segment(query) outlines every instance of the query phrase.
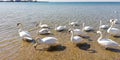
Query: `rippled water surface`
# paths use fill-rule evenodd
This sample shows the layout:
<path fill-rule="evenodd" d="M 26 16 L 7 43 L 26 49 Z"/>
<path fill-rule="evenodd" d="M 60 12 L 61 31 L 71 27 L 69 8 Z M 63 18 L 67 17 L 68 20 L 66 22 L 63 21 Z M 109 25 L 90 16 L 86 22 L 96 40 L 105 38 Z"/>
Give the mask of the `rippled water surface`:
<path fill-rule="evenodd" d="M 64 24 L 62 25 L 68 24 L 69 21 L 78 21 L 80 24 L 81 27 L 83 22 L 87 23 L 86 24 L 86 25 L 90 25 L 96 28 L 97 29 L 99 22 L 99 20 L 102 20 L 103 22 L 103 24 L 109 24 L 109 19 L 114 18 L 120 19 L 120 3 L 44 3 L 26 2 L 27 3 L 21 2 L 0 2 L 0 59 L 4 60 L 7 57 L 9 57 L 9 59 L 13 59 L 17 56 L 17 52 L 19 51 L 21 44 L 21 40 L 19 36 L 18 35 L 18 28 L 16 26 L 17 23 L 20 22 L 24 24 L 26 30 L 29 30 L 35 27 L 36 22 L 41 21 L 45 23 L 47 23 L 53 26 L 54 26 L 55 23 L 60 24 Z M 119 23 L 116 27 L 120 28 L 120 27 Z M 116 11 L 117 13 L 113 12 Z"/>

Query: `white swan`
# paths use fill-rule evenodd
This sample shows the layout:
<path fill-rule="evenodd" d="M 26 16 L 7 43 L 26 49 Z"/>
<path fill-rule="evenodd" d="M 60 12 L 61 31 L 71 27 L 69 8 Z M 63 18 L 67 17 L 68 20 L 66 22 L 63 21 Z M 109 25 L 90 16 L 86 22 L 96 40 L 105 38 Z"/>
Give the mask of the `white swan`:
<path fill-rule="evenodd" d="M 114 23 L 117 24 L 118 23 L 118 19 L 111 19 L 110 18 L 110 22 L 111 24 L 113 20 L 114 20 Z"/>
<path fill-rule="evenodd" d="M 56 39 L 58 38 L 52 37 L 46 37 L 41 39 L 37 38 L 38 41 L 34 44 L 34 45 L 35 50 L 38 45 L 43 44 L 50 46 L 54 46 L 59 44 L 58 40 Z"/>
<path fill-rule="evenodd" d="M 78 26 L 79 25 L 78 22 L 71 22 L 71 24 L 69 20 L 69 25 L 74 26 Z"/>
<path fill-rule="evenodd" d="M 74 33 L 74 35 L 85 36 L 85 33 L 80 29 L 71 29 L 67 30 L 70 32 L 73 31 Z"/>
<path fill-rule="evenodd" d="M 55 30 L 58 31 L 62 31 L 67 29 L 67 27 L 65 26 L 60 26 L 56 27 L 55 25 Z"/>
<path fill-rule="evenodd" d="M 51 31 L 47 28 L 41 28 L 43 29 L 39 30 L 39 34 L 43 35 L 47 34 L 51 34 Z"/>
<path fill-rule="evenodd" d="M 99 29 L 108 29 L 110 27 L 107 25 L 102 25 L 102 21 L 100 19 L 100 24 Z"/>
<path fill-rule="evenodd" d="M 109 47 L 113 47 L 120 46 L 118 43 L 110 39 L 106 38 L 102 38 L 102 32 L 101 31 L 97 31 L 98 34 L 99 32 L 100 36 L 97 41 L 98 43 L 106 48 Z"/>
<path fill-rule="evenodd" d="M 94 30 L 93 27 L 89 26 L 85 26 L 85 23 L 83 23 L 83 29 L 81 30 L 86 31 L 93 31 Z"/>
<path fill-rule="evenodd" d="M 50 27 L 46 24 L 42 24 L 42 22 L 40 22 L 39 25 L 40 28 L 48 28 Z"/>
<path fill-rule="evenodd" d="M 23 31 L 22 28 L 23 30 L 23 25 L 21 23 L 17 23 L 17 26 L 20 26 L 18 32 L 19 32 L 19 36 L 24 40 L 28 41 L 32 41 L 33 40 L 29 32 L 27 31 Z"/>
<path fill-rule="evenodd" d="M 78 44 L 82 42 L 84 40 L 79 36 L 74 36 L 74 32 L 72 30 L 71 33 L 71 42 L 76 43 L 74 44 Z"/>
<path fill-rule="evenodd" d="M 114 36 L 120 36 L 120 30 L 117 28 L 112 28 L 115 23 L 114 19 L 113 21 L 112 19 L 111 25 L 107 31 L 108 33 Z"/>

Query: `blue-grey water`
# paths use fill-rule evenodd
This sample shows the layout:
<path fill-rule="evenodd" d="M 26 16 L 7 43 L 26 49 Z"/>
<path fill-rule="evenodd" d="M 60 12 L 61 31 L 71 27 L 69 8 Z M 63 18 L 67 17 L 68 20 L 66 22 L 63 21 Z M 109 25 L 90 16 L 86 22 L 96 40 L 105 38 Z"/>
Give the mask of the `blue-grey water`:
<path fill-rule="evenodd" d="M 112 19 L 117 18 L 119 21 L 120 17 L 120 3 L 118 2 L 104 2 L 97 3 L 99 2 L 94 2 L 88 3 L 90 2 L 83 3 L 85 2 L 80 2 L 62 3 L 58 3 L 54 2 L 50 3 L 51 2 L 47 3 L 31 2 L 0 2 L 0 59 L 3 60 L 6 58 L 9 58 L 10 60 L 14 59 L 17 55 L 17 51 L 19 51 L 21 43 L 19 40 L 21 40 L 18 34 L 18 28 L 16 26 L 17 23 L 20 22 L 24 24 L 26 30 L 29 30 L 35 27 L 35 23 L 39 21 L 43 21 L 41 22 L 46 23 L 53 25 L 56 23 L 59 24 L 64 24 L 64 25 L 68 24 L 69 21 L 78 21 L 80 25 L 81 24 L 84 22 L 88 25 L 95 27 L 97 30 L 97 28 L 99 25 L 99 20 L 102 20 L 103 22 L 103 24 L 109 24 L 109 20 Z M 116 27 L 120 28 L 120 27 L 118 24 Z M 117 13 L 114 12 L 116 11 Z"/>

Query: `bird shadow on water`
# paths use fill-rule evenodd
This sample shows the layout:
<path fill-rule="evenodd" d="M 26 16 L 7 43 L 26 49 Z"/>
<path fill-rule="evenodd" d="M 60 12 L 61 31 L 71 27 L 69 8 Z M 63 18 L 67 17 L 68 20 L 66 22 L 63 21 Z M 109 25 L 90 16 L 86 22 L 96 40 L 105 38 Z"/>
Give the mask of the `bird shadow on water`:
<path fill-rule="evenodd" d="M 89 53 L 96 53 L 96 50 L 94 50 L 90 49 L 90 44 L 86 43 L 81 43 L 83 44 L 78 44 L 76 45 L 79 49 L 87 51 L 89 51 Z"/>
<path fill-rule="evenodd" d="M 83 38 L 88 40 L 89 41 L 94 41 L 88 36 L 80 36 Z"/>
<path fill-rule="evenodd" d="M 49 46 L 51 47 L 41 49 L 37 49 L 37 50 L 42 51 L 54 52 L 55 51 L 63 51 L 67 48 L 66 47 L 61 45 L 57 45 L 55 46 Z"/>
<path fill-rule="evenodd" d="M 106 50 L 113 52 L 115 52 L 120 53 L 120 49 L 112 48 L 106 48 Z"/>
<path fill-rule="evenodd" d="M 114 36 L 112 37 L 119 38 L 120 38 L 120 36 Z"/>
<path fill-rule="evenodd" d="M 51 52 L 56 51 L 62 51 L 66 49 L 66 47 L 61 45 L 57 45 L 55 46 L 51 46 L 46 50 Z"/>
<path fill-rule="evenodd" d="M 82 44 L 76 44 L 76 46 L 80 49 L 84 50 L 88 50 L 90 48 L 90 44 L 84 43 L 80 43 Z"/>

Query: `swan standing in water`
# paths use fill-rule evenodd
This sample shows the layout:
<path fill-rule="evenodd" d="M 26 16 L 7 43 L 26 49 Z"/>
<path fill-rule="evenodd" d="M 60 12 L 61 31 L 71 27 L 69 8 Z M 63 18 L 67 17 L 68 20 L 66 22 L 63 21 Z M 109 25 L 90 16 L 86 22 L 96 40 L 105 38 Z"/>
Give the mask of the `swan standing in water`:
<path fill-rule="evenodd" d="M 38 33 L 38 34 L 42 35 L 51 34 L 51 32 L 49 28 L 43 28 L 39 30 Z M 36 27 L 39 26 L 37 23 Z"/>
<path fill-rule="evenodd" d="M 57 28 L 55 24 L 55 30 L 61 32 L 59 31 L 63 31 L 67 29 L 67 27 L 65 26 L 58 26 Z"/>
<path fill-rule="evenodd" d="M 107 31 L 108 33 L 114 36 L 120 36 L 120 30 L 117 28 L 112 28 L 115 23 L 115 20 L 112 20 L 111 25 Z"/>
<path fill-rule="evenodd" d="M 46 24 L 42 24 L 42 22 L 40 22 L 39 25 L 40 28 L 48 28 L 50 27 Z"/>
<path fill-rule="evenodd" d="M 93 27 L 89 26 L 85 26 L 85 23 L 83 23 L 83 29 L 81 30 L 88 32 L 89 31 L 93 31 L 94 30 Z"/>
<path fill-rule="evenodd" d="M 32 41 L 33 40 L 29 32 L 27 31 L 23 31 L 22 28 L 23 30 L 23 25 L 21 23 L 17 23 L 17 26 L 20 26 L 18 31 L 19 33 L 19 35 L 23 40 L 28 41 Z"/>
<path fill-rule="evenodd" d="M 69 20 L 69 25 L 74 26 L 78 26 L 79 25 L 78 22 L 71 22 L 71 24 Z"/>
<path fill-rule="evenodd" d="M 37 46 L 41 44 L 44 44 L 50 46 L 55 46 L 59 44 L 58 40 L 56 39 L 58 38 L 52 37 L 46 37 L 41 39 L 37 38 L 37 41 L 34 45 L 35 50 Z"/>
<path fill-rule="evenodd" d="M 78 44 L 82 42 L 84 40 L 79 36 L 74 36 L 74 32 L 72 30 L 71 33 L 71 42 L 75 43 L 73 44 Z"/>
<path fill-rule="evenodd" d="M 74 35 L 85 36 L 86 34 L 82 31 L 84 30 L 79 29 L 75 29 L 71 28 L 67 31 L 71 32 L 72 30 L 74 33 Z"/>
<path fill-rule="evenodd" d="M 102 21 L 100 19 L 100 24 L 99 29 L 108 29 L 110 27 L 107 25 L 102 25 Z"/>
<path fill-rule="evenodd" d="M 102 38 L 102 32 L 101 31 L 97 31 L 98 34 L 100 34 L 100 36 L 97 41 L 100 45 L 104 46 L 105 48 L 116 47 L 120 46 L 118 43 L 110 39 L 106 38 Z"/>
<path fill-rule="evenodd" d="M 43 29 L 39 30 L 39 34 L 43 35 L 50 34 L 51 34 L 51 31 L 47 28 L 41 28 Z"/>

